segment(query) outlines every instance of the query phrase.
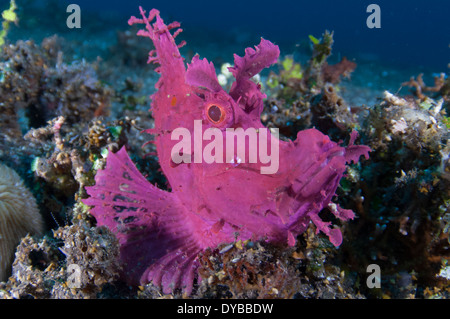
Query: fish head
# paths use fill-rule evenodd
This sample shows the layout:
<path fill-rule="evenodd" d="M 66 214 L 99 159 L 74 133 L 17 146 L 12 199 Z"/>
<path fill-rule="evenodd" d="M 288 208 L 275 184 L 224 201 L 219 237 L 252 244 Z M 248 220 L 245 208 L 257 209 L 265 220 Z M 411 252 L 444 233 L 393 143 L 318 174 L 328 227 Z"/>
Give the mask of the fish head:
<path fill-rule="evenodd" d="M 198 55 L 194 56 L 191 62 L 188 66 L 185 78 L 185 82 L 191 89 L 203 102 L 198 105 L 202 110 L 202 120 L 204 120 L 205 128 L 214 127 L 221 129 L 241 127 L 245 129 L 249 127 L 253 127 L 257 128 L 262 127 L 260 117 L 263 110 L 263 100 L 266 96 L 261 90 L 261 84 L 252 80 L 252 78 L 263 70 L 276 62 L 280 53 L 278 46 L 267 40 L 261 39 L 261 43 L 254 48 L 246 48 L 244 58 L 234 54 L 235 65 L 229 69 L 235 79 L 229 92 L 226 92 L 219 83 L 213 63 L 206 60 L 206 58 L 200 59 Z"/>

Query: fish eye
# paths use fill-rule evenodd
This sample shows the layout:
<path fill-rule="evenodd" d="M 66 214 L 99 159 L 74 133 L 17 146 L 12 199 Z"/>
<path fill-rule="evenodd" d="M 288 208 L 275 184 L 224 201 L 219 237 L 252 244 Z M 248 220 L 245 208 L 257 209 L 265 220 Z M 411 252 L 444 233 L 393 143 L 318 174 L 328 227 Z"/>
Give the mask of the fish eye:
<path fill-rule="evenodd" d="M 206 113 L 209 120 L 216 124 L 218 124 L 224 121 L 226 113 L 224 109 L 220 106 L 215 104 L 212 104 L 207 107 L 207 111 Z"/>

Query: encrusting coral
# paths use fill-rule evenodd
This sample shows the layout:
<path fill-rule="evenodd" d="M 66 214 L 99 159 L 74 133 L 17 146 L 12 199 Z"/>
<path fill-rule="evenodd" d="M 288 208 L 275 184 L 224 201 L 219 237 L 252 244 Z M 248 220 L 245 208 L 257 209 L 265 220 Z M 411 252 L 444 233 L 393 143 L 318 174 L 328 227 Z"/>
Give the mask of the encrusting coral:
<path fill-rule="evenodd" d="M 12 114 L 22 111 L 26 115 L 29 127 L 39 127 L 56 116 L 64 116 L 67 122 L 71 124 L 88 121 L 97 116 L 107 114 L 109 109 L 112 91 L 99 80 L 94 65 L 83 61 L 66 64 L 63 60 L 63 53 L 58 50 L 58 38 L 54 36 L 43 40 L 40 46 L 35 44 L 33 40 L 25 41 L 20 40 L 13 44 L 7 45 L 0 53 L 0 94 L 2 98 L 1 108 Z"/>
<path fill-rule="evenodd" d="M 53 233 L 54 238 L 46 237 L 39 241 L 29 236 L 24 237 L 17 249 L 16 257 L 12 267 L 13 274 L 6 283 L 0 285 L 0 299 L 21 298 L 80 299 L 95 298 L 101 293 L 106 294 L 106 287 L 118 277 L 118 266 L 117 261 L 118 249 L 117 240 L 106 228 L 92 227 L 84 220 L 80 219 L 77 223 L 70 226 L 61 227 Z"/>
<path fill-rule="evenodd" d="M 448 175 L 449 131 L 445 124 L 445 104 L 443 98 L 434 99 L 427 97 L 423 100 L 410 96 L 402 97 L 385 90 L 382 101 L 371 107 L 362 125 L 361 134 L 373 150 L 370 159 L 362 165 L 356 193 L 340 197 L 352 200 L 359 217 L 347 230 L 348 244 L 342 245 L 340 251 L 346 256 L 353 256 L 346 260 L 350 269 L 366 265 L 370 262 L 376 262 L 384 271 L 386 282 L 389 274 L 405 274 L 415 278 L 415 286 L 422 287 L 438 282 L 436 276 L 442 260 L 449 259 L 448 236 L 445 221 L 448 215 L 450 192 Z M 383 288 L 393 297 L 402 296 L 394 284 L 392 288 Z M 357 200 L 361 195 L 364 200 Z M 419 288 L 416 296 L 420 296 Z M 367 293 L 373 294 L 375 289 Z M 357 245 L 351 244 L 359 241 Z"/>
<path fill-rule="evenodd" d="M 321 39 L 310 36 L 312 47 L 311 57 L 306 65 L 295 62 L 293 56 L 287 56 L 280 62 L 281 68 L 278 73 L 271 71 L 266 83 L 270 93 L 269 97 L 265 102 L 265 106 L 262 116 L 263 123 L 271 128 L 278 128 L 283 136 L 294 140 L 298 131 L 307 128 L 314 127 L 336 139 L 345 139 L 350 130 L 359 129 L 358 119 L 355 112 L 340 94 L 338 84 L 344 78 L 350 78 L 350 74 L 354 71 L 357 65 L 345 57 L 335 64 L 328 64 L 327 59 L 331 56 L 333 41 L 333 32 L 326 31 Z"/>
<path fill-rule="evenodd" d="M 0 163 L 0 281 L 6 280 L 10 273 L 10 269 L 16 247 L 22 238 L 28 234 L 38 235 L 42 233 L 44 228 L 44 224 L 35 200 L 31 192 L 27 189 L 19 175 L 12 169 Z"/>

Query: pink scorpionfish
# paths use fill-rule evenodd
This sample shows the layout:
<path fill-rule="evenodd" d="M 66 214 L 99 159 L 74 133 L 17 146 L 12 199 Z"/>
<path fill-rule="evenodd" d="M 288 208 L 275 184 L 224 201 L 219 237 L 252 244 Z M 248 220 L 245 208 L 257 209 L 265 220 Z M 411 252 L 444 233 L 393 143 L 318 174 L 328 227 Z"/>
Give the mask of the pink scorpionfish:
<path fill-rule="evenodd" d="M 118 237 L 124 276 L 130 284 L 143 284 L 152 282 L 168 293 L 181 288 L 185 294 L 191 294 L 198 267 L 197 254 L 206 248 L 237 240 L 265 240 L 295 245 L 297 235 L 303 233 L 311 221 L 336 247 L 342 243 L 341 231 L 320 219 L 319 212 L 327 206 L 338 219 L 347 220 L 354 217 L 353 213 L 331 202 L 348 162 L 357 162 L 361 155 L 368 157 L 369 147 L 353 145 L 357 132 L 352 133 L 349 146 L 342 147 L 314 128 L 299 132 L 295 141 L 282 141 L 264 127 L 260 119 L 265 95 L 251 78 L 277 61 L 279 54 L 279 47 L 264 39 L 254 49 L 246 48 L 244 57 L 234 56 L 235 64 L 230 70 L 235 79 L 228 94 L 219 84 L 213 64 L 195 55 L 187 68 L 174 39 L 181 31 L 177 22 L 166 25 L 161 18 L 158 11 L 153 8 L 148 15 L 140 8 L 142 18 L 130 17 L 129 24 L 144 24 L 145 29 L 139 31 L 138 35 L 150 38 L 156 48 L 149 54 L 149 62 L 159 63 L 157 70 L 161 76 L 156 85 L 157 91 L 152 97 L 152 113 L 155 121 L 154 129 L 146 130 L 154 135 L 160 166 L 171 187 L 171 192 L 162 190 L 148 182 L 135 167 L 124 148 L 108 156 L 105 169 L 97 172 L 95 186 L 86 188 L 90 198 L 84 200 L 85 204 L 92 206 L 91 212 L 99 225 L 106 225 Z M 224 156 L 218 147 L 240 135 L 231 136 L 230 129 L 247 132 L 252 129 L 260 135 L 257 150 L 274 155 L 271 163 L 264 157 L 250 159 L 250 136 L 245 136 L 249 141 L 243 149 L 234 148 Z M 188 142 L 192 142 L 192 147 L 180 147 L 181 133 L 190 133 Z M 216 161 L 202 160 L 202 152 L 210 152 Z M 210 143 L 198 142 L 199 136 Z M 177 29 L 172 36 L 171 29 Z"/>

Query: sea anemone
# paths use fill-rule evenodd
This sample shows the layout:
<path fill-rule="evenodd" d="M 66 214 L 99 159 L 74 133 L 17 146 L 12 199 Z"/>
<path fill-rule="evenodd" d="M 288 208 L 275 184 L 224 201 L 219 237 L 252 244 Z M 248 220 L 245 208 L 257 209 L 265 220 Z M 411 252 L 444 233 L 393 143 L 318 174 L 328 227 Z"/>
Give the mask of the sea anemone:
<path fill-rule="evenodd" d="M 10 272 L 10 267 L 12 263 L 15 249 L 20 240 L 29 233 L 33 235 L 38 235 L 43 232 L 44 224 L 42 217 L 39 212 L 36 201 L 31 192 L 27 189 L 19 175 L 12 169 L 0 163 L 0 281 L 6 280 Z"/>

